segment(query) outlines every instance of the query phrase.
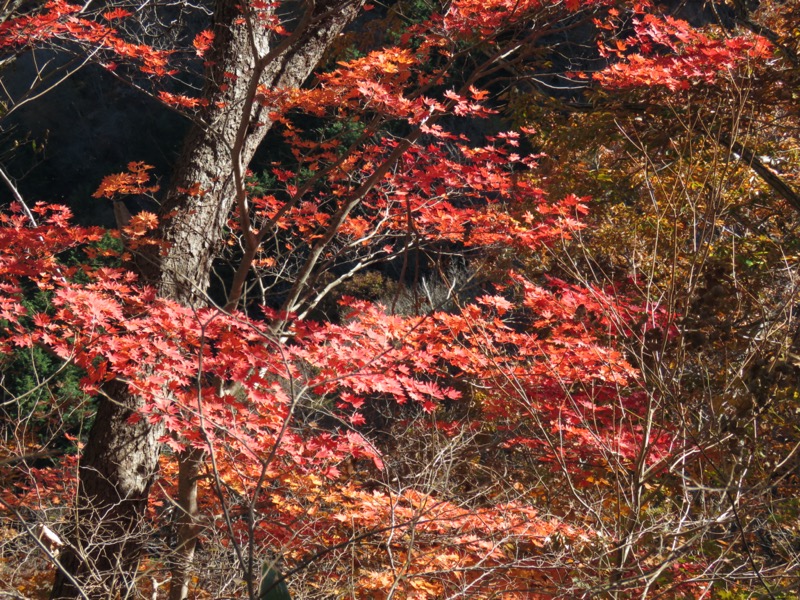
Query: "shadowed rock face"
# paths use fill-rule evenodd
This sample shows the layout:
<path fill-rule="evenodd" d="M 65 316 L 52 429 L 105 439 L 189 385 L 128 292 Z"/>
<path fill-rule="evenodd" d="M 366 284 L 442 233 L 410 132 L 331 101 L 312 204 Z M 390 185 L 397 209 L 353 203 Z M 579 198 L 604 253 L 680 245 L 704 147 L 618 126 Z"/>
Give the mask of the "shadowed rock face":
<path fill-rule="evenodd" d="M 733 8 L 722 2 L 707 2 L 703 0 L 663 0 L 657 3 L 664 7 L 672 16 L 686 21 L 696 28 L 711 24 L 719 24 L 726 28 L 732 28 L 735 23 L 735 14 Z M 758 0 L 744 0 L 749 11 L 755 9 L 758 5 Z"/>
<path fill-rule="evenodd" d="M 111 203 L 90 198 L 103 176 L 124 170 L 129 161 L 144 161 L 156 167 L 155 175 L 165 179 L 169 176 L 188 128 L 187 120 L 95 64 L 87 64 L 68 77 L 63 76 L 81 65 L 80 60 L 65 51 L 39 50 L 22 52 L 7 63 L 0 72 L 3 88 L 0 92 L 0 101 L 12 114 L 0 109 L 0 161 L 15 179 L 24 197 L 32 201 L 44 200 L 68 204 L 82 223 L 115 226 Z M 211 11 L 206 0 L 195 2 L 147 2 L 137 9 L 135 20 L 128 20 L 122 25 L 125 37 L 161 50 L 190 47 L 194 35 L 209 24 Z M 183 72 L 182 81 L 198 85 L 202 65 L 198 58 L 194 63 L 176 65 Z M 138 84 L 172 91 L 169 78 L 149 80 L 136 76 Z M 38 76 L 42 76 L 48 84 L 37 86 L 32 94 L 28 93 Z M 8 200 L 8 190 L 0 188 L 0 203 Z M 41 95 L 37 95 L 54 82 L 63 80 L 54 88 Z M 26 98 L 26 94 L 35 97 L 15 109 L 15 105 Z M 116 73 L 123 76 L 125 68 L 123 64 Z"/>
<path fill-rule="evenodd" d="M 91 198 L 103 176 L 124 170 L 129 161 L 143 161 L 156 166 L 156 176 L 167 176 L 176 157 L 188 126 L 186 120 L 141 92 L 125 85 L 98 66 L 87 66 L 35 101 L 24 104 L 7 117 L 0 120 L 0 158 L 16 182 L 23 197 L 32 202 L 43 200 L 70 205 L 81 223 L 114 226 L 112 203 Z M 39 52 L 24 54 L 2 71 L 3 82 L 13 97 L 21 99 L 35 76 L 35 66 L 53 58 L 47 69 L 54 70 L 67 65 L 68 57 Z M 0 202 L 9 199 L 9 191 L 4 188 L 0 190 Z"/>

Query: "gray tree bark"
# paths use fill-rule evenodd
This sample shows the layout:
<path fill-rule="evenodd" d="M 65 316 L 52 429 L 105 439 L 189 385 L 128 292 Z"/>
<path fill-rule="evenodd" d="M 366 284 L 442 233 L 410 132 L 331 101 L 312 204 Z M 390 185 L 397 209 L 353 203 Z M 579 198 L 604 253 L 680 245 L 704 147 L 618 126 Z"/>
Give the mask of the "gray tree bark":
<path fill-rule="evenodd" d="M 215 9 L 215 40 L 204 94 L 209 105 L 188 135 L 163 202 L 159 235 L 165 246 L 161 252 L 151 252 L 138 258 L 141 273 L 162 297 L 197 307 L 206 305 L 212 263 L 221 244 L 226 221 L 243 187 L 240 178 L 270 127 L 269 109 L 257 104 L 257 86 L 272 88 L 301 86 L 340 32 L 354 19 L 365 0 L 309 0 L 295 4 L 298 14 L 296 29 L 287 37 L 272 36 L 251 14 L 242 23 L 239 0 L 218 0 Z M 122 383 L 107 388 L 107 397 L 100 399 L 98 414 L 80 463 L 77 517 L 51 593 L 53 599 L 130 596 L 142 550 L 141 524 L 157 469 L 162 428 L 143 419 L 132 425 L 127 419 L 141 408 L 141 399 L 128 393 Z M 185 563 L 173 572 L 171 599 L 187 598 L 187 561 L 191 561 L 196 543 L 197 481 L 202 454 L 188 452 L 181 467 L 183 479 L 178 503 L 184 510 L 177 558 Z M 202 193 L 192 196 L 184 191 L 198 185 Z"/>

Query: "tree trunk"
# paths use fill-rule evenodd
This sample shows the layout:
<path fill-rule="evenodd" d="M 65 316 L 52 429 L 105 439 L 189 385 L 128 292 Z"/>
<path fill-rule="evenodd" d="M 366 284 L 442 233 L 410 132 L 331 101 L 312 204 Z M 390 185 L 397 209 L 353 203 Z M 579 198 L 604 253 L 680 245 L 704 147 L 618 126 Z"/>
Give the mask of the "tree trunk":
<path fill-rule="evenodd" d="M 191 572 L 190 568 L 195 553 L 197 538 L 199 534 L 198 515 L 198 481 L 202 468 L 205 453 L 202 449 L 190 448 L 181 454 L 180 459 L 178 490 L 178 509 L 180 513 L 177 520 L 178 528 L 178 539 L 172 571 L 169 596 L 170 600 L 183 600 L 188 598 L 190 576 Z"/>
<path fill-rule="evenodd" d="M 84 594 L 91 598 L 112 598 L 118 594 L 123 598 L 130 597 L 146 532 L 141 526 L 149 493 L 158 465 L 158 441 L 163 429 L 142 419 L 133 425 L 128 419 L 138 408 L 140 399 L 127 393 L 126 384 L 111 382 L 106 391 L 115 401 L 101 401 L 80 465 L 78 499 L 74 515 L 74 529 L 68 537 L 68 543 L 61 556 L 61 567 L 72 576 L 67 578 L 64 572 L 58 571 L 52 594 L 52 598 L 74 598 Z"/>
<path fill-rule="evenodd" d="M 288 37 L 276 38 L 250 19 L 242 24 L 238 0 L 218 0 L 215 10 L 215 47 L 209 58 L 205 96 L 209 103 L 201 121 L 190 130 L 162 206 L 160 236 L 167 246 L 163 251 L 139 256 L 139 269 L 161 296 L 192 306 L 205 305 L 212 263 L 222 241 L 224 227 L 236 198 L 235 172 L 243 172 L 271 125 L 267 110 L 255 102 L 259 84 L 271 88 L 301 86 L 343 28 L 355 18 L 364 0 L 308 1 L 298 5 L 306 11 L 297 21 L 299 27 Z M 140 529 L 157 466 L 163 429 L 143 419 L 134 425 L 127 419 L 141 408 L 141 399 L 128 394 L 122 383 L 108 387 L 108 396 L 100 399 L 98 414 L 81 461 L 76 524 L 50 596 L 55 599 L 82 597 L 79 587 L 90 597 L 126 596 L 131 589 L 142 548 Z M 183 527 L 184 537 L 178 541 L 183 556 L 191 558 L 196 542 L 196 527 Z M 171 594 L 171 598 L 185 598 L 185 579 L 190 571 L 187 564 L 174 573 L 184 573 L 171 583 L 182 590 Z M 196 478 L 189 477 L 178 502 L 191 508 L 190 496 L 196 495 Z M 201 193 L 192 196 L 185 192 L 197 185 Z"/>

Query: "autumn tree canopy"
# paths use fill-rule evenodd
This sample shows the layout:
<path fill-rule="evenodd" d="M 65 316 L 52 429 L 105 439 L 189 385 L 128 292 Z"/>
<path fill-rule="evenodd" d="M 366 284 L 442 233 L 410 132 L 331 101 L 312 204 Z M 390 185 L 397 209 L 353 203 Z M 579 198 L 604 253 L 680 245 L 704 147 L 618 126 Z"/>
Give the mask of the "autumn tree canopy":
<path fill-rule="evenodd" d="M 56 0 L 43 5 L 9 4 L 0 13 L 0 50 L 7 79 L 0 122 L 8 151 L 0 157 L 4 205 L 0 218 L 0 359 L 2 395 L 0 582 L 25 597 L 86 598 L 362 598 L 790 597 L 797 586 L 797 210 L 797 2 L 717 5 L 703 9 L 650 2 L 505 0 L 406 1 L 372 5 L 359 1 L 70 4 Z M 29 195 L 36 161 L 60 150 L 26 130 L 26 113 L 73 81 L 97 82 L 149 100 L 154 115 L 175 114 L 182 149 L 154 160 L 132 154 L 76 197 L 53 184 L 47 191 L 71 205 Z M 116 220 L 72 217 L 95 202 Z"/>

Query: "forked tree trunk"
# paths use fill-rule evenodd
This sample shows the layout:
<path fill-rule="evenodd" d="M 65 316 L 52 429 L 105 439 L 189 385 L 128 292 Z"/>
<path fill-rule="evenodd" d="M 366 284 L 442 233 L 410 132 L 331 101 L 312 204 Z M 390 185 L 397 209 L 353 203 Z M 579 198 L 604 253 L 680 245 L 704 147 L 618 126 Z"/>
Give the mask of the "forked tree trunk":
<path fill-rule="evenodd" d="M 163 202 L 160 235 L 168 247 L 160 254 L 141 256 L 139 268 L 161 296 L 194 306 L 205 305 L 212 262 L 222 241 L 223 231 L 235 198 L 233 175 L 234 161 L 245 168 L 271 125 L 267 109 L 251 103 L 256 95 L 254 79 L 268 88 L 301 86 L 343 28 L 355 18 L 364 0 L 325 0 L 297 3 L 301 30 L 274 40 L 265 30 L 242 24 L 239 0 L 218 0 L 215 10 L 215 39 L 205 96 L 209 103 L 201 124 L 192 127 Z M 98 598 L 130 595 L 142 549 L 141 527 L 150 489 L 156 475 L 162 428 L 143 419 L 132 425 L 128 418 L 141 408 L 141 399 L 128 393 L 122 384 L 108 386 L 108 397 L 103 397 L 80 464 L 77 519 L 52 590 L 51 599 L 83 597 Z M 196 493 L 198 467 L 202 457 L 194 453 L 181 466 L 186 480 L 177 503 L 185 507 L 178 557 L 191 561 L 196 541 L 196 504 L 190 500 Z M 188 564 L 175 569 L 172 599 L 186 598 Z M 200 194 L 190 196 L 184 191 L 199 185 Z"/>

